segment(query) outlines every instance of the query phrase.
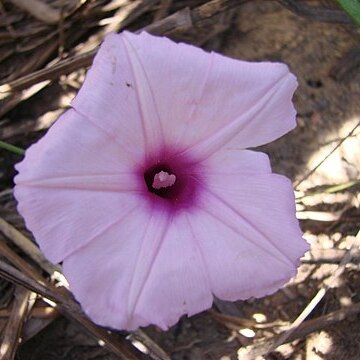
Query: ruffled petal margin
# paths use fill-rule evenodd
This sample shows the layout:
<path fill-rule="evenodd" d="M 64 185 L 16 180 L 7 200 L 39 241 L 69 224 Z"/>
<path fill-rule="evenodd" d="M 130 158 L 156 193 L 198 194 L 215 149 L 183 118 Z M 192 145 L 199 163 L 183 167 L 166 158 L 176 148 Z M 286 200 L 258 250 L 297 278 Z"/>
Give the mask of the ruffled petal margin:
<path fill-rule="evenodd" d="M 97 239 L 65 259 L 63 265 L 64 273 L 70 283 L 70 287 L 88 315 L 98 324 L 120 329 L 134 330 L 141 326 L 155 324 L 164 330 L 176 323 L 183 314 L 192 315 L 210 307 L 212 303 L 212 296 L 205 267 L 194 235 L 191 230 L 188 215 L 184 213 L 176 217 L 169 219 L 166 214 L 152 216 L 138 208 L 121 222 Z"/>
<path fill-rule="evenodd" d="M 299 260 L 309 248 L 302 235 L 295 213 L 294 196 L 291 183 L 287 178 L 274 174 L 248 173 L 244 174 L 228 171 L 218 164 L 217 173 L 204 173 L 205 182 L 197 210 L 191 218 L 192 228 L 197 237 L 200 248 L 207 267 L 213 294 L 221 299 L 233 301 L 246 298 L 264 296 L 274 292 L 296 274 L 296 269 L 299 264 Z"/>

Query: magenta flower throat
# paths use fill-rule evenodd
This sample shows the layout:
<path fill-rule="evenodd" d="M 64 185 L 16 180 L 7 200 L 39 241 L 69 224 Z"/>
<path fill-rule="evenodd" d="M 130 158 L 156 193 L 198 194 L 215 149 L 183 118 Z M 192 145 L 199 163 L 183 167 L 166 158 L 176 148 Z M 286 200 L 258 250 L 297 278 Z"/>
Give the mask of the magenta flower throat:
<path fill-rule="evenodd" d="M 44 254 L 54 263 L 61 262 L 72 291 L 88 316 L 96 323 L 114 328 L 132 330 L 152 323 L 164 329 L 175 324 L 182 315 L 193 315 L 211 307 L 214 296 L 229 301 L 264 296 L 275 291 L 295 275 L 299 259 L 308 248 L 302 236 L 295 214 L 294 197 L 291 182 L 283 176 L 272 173 L 267 155 L 246 149 L 273 141 L 296 127 L 292 97 L 297 85 L 296 79 L 284 64 L 244 62 L 144 33 L 137 35 L 125 32 L 109 35 L 102 45 L 71 108 L 62 115 L 43 138 L 29 148 L 23 161 L 16 166 L 15 194 L 20 212 Z"/>
<path fill-rule="evenodd" d="M 168 212 L 174 212 L 196 205 L 196 198 L 201 182 L 200 166 L 196 161 L 192 161 L 174 151 L 172 156 L 170 151 L 159 151 L 157 156 L 150 157 L 144 161 L 144 165 L 140 167 L 139 171 L 140 183 L 142 176 L 147 188 L 148 193 L 145 192 L 144 196 L 152 207 L 156 208 L 166 207 Z"/>

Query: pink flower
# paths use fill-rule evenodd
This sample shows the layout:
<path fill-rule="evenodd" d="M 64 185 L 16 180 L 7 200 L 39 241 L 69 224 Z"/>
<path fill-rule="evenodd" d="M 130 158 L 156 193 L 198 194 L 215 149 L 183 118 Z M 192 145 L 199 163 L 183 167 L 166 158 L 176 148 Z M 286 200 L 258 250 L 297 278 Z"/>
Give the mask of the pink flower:
<path fill-rule="evenodd" d="M 143 33 L 139 35 L 125 33 L 109 35 L 101 47 L 81 89 L 72 104 L 43 138 L 27 150 L 25 158 L 17 167 L 15 194 L 19 204 L 18 208 L 45 255 L 54 263 L 63 261 L 63 269 L 75 296 L 91 319 L 101 325 L 130 330 L 153 323 L 166 330 L 184 314 L 192 315 L 211 307 L 213 296 L 230 301 L 267 295 L 275 291 L 295 274 L 299 259 L 307 248 L 295 217 L 294 199 L 291 182 L 287 178 L 272 173 L 267 155 L 243 149 L 268 143 L 295 128 L 295 112 L 291 99 L 298 82 L 285 65 L 274 63 L 250 63 L 231 59 L 193 47 Z"/>

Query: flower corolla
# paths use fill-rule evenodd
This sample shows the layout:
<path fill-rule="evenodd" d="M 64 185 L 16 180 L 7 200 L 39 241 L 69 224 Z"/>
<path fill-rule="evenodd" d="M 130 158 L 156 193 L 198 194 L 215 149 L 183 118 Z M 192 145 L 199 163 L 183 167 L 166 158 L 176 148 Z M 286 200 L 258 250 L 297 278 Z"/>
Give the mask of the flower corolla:
<path fill-rule="evenodd" d="M 166 38 L 152 36 L 144 32 L 138 35 L 125 32 L 109 35 L 102 45 L 71 108 L 62 115 L 43 138 L 27 150 L 24 160 L 16 166 L 15 191 L 19 209 L 44 254 L 54 263 L 61 262 L 72 291 L 88 316 L 96 323 L 114 328 L 132 330 L 152 323 L 165 330 L 177 322 L 182 314 L 193 315 L 212 306 L 213 296 L 230 301 L 263 296 L 274 292 L 294 275 L 300 258 L 307 248 L 295 216 L 294 197 L 291 182 L 285 177 L 272 173 L 268 157 L 264 153 L 246 150 L 275 140 L 295 127 L 295 111 L 291 100 L 298 83 L 285 64 L 265 62 L 254 63 L 235 60 L 188 45 L 175 43 Z"/>

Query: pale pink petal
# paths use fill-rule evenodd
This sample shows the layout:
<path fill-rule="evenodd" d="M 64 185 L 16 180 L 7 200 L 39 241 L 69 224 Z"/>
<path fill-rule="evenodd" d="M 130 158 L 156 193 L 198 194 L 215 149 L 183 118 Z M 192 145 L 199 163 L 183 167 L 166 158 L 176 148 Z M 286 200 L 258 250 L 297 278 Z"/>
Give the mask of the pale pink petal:
<path fill-rule="evenodd" d="M 105 231 L 88 244 L 70 255 L 63 261 L 63 271 L 70 284 L 70 289 L 81 304 L 83 309 L 96 323 L 122 329 L 126 328 L 129 321 L 127 309 L 128 305 L 128 294 L 137 258 L 140 251 L 142 242 L 150 217 L 140 206 L 123 215 L 111 228 Z"/>
<path fill-rule="evenodd" d="M 134 318 L 145 318 L 148 324 L 156 324 L 164 330 L 176 323 L 182 315 L 186 314 L 190 316 L 210 308 L 213 300 L 205 262 L 197 242 L 196 234 L 193 233 L 190 225 L 192 214 L 183 212 L 173 217 L 171 225 L 168 229 L 167 233 L 156 257 L 141 294 L 134 312 Z"/>
<path fill-rule="evenodd" d="M 148 81 L 147 76 L 132 44 L 127 39 L 125 35 L 110 34 L 102 44 L 86 77 L 85 81 L 76 97 L 72 102 L 72 106 L 80 113 L 84 115 L 105 131 L 126 144 L 126 148 L 131 152 L 144 153 L 161 146 L 163 138 L 159 116 L 153 98 L 152 89 Z"/>
<path fill-rule="evenodd" d="M 108 135 L 95 125 L 91 123 L 84 117 L 71 108 L 63 114 L 49 130 L 46 135 L 33 145 L 26 150 L 26 156 L 24 160 L 16 165 L 16 169 L 19 173 L 15 180 L 17 184 L 30 181 L 59 178 L 70 176 L 117 175 L 123 173 L 131 173 L 136 166 L 141 157 L 140 150 L 135 158 L 128 154 L 122 145 L 114 135 Z"/>
<path fill-rule="evenodd" d="M 184 215 L 171 219 L 165 214 L 152 215 L 142 209 L 138 208 L 120 221 L 113 227 L 87 245 L 65 259 L 63 265 L 64 272 L 70 283 L 71 289 L 87 314 L 98 324 L 116 328 L 131 330 L 154 323 L 164 329 L 172 325 L 184 314 L 193 314 L 211 306 L 212 298 L 203 262 L 200 256 L 199 250 Z"/>
<path fill-rule="evenodd" d="M 251 94 L 252 100 L 256 102 L 233 119 L 222 123 L 218 129 L 208 136 L 194 144 L 187 152 L 199 158 L 205 158 L 214 153 L 223 146 L 242 148 L 254 147 L 265 144 L 277 139 L 291 130 L 296 126 L 296 113 L 291 100 L 294 92 L 297 86 L 296 78 L 290 73 L 284 64 L 267 64 L 268 69 L 264 70 L 265 74 L 261 74 L 266 78 L 266 72 L 275 73 L 280 77 L 262 94 L 259 95 L 258 88 L 250 88 L 247 92 Z M 250 67 L 254 66 L 252 77 L 256 75 L 260 69 L 256 70 L 255 66 L 260 64 L 250 63 Z M 238 109 L 235 104 L 232 108 L 229 106 L 234 112 Z M 206 116 L 206 111 L 204 109 L 204 114 L 198 116 Z M 260 66 L 266 66 L 266 63 Z M 210 101 L 207 105 L 210 106 Z"/>
<path fill-rule="evenodd" d="M 134 161 L 124 150 L 121 145 L 93 125 L 73 110 L 69 110 L 55 123 L 46 136 L 27 150 L 25 159 L 15 167 L 20 172 L 15 178 L 16 187 L 14 191 L 18 204 L 18 210 L 24 217 L 27 227 L 31 230 L 44 253 L 52 262 L 59 262 L 66 256 L 87 243 L 96 235 L 101 233 L 139 203 L 140 192 L 144 190 L 143 184 L 132 170 L 137 165 Z"/>
<path fill-rule="evenodd" d="M 120 192 L 106 192 L 83 190 L 64 190 L 48 188 L 35 188 L 24 186 L 16 186 L 15 191 L 15 196 L 19 204 L 18 210 L 24 217 L 26 226 L 33 234 L 42 251 L 51 262 L 57 263 L 80 247 L 84 246 L 109 228 L 132 209 L 142 204 L 138 196 Z"/>
<path fill-rule="evenodd" d="M 216 152 L 201 163 L 201 167 L 199 168 L 200 176 L 203 173 L 209 175 L 214 175 L 218 174 L 220 177 L 222 174 L 231 175 L 236 175 L 240 174 L 253 176 L 255 174 L 271 174 L 271 168 L 269 158 L 265 153 L 248 150 L 239 150 L 235 148 L 225 147 Z"/>
<path fill-rule="evenodd" d="M 194 156 L 205 157 L 234 138 L 237 146 L 242 148 L 256 146 L 269 142 L 283 135 L 295 127 L 295 111 L 291 102 L 292 95 L 297 85 L 296 79 L 289 71 L 286 65 L 277 63 L 252 63 L 231 59 L 215 53 L 209 54 L 198 48 L 183 44 L 177 44 L 165 38 L 154 37 L 145 33 L 137 35 L 126 32 L 112 38 L 113 42 L 131 44 L 131 58 L 139 72 L 148 92 L 144 95 L 154 107 L 154 113 L 153 126 L 160 128 L 167 144 L 174 144 L 182 148 L 192 148 L 188 151 Z M 119 63 L 123 63 L 128 56 L 130 45 L 127 49 L 113 54 Z"/>
<path fill-rule="evenodd" d="M 298 223 L 295 217 L 294 198 L 290 181 L 281 176 L 268 174 L 238 175 L 224 173 L 214 175 L 206 174 L 206 184 L 199 207 L 199 211 L 194 213 L 190 220 L 193 231 L 196 236 L 206 263 L 213 293 L 222 300 L 233 300 L 264 296 L 273 292 L 295 275 L 299 259 L 309 247 L 302 238 Z"/>

